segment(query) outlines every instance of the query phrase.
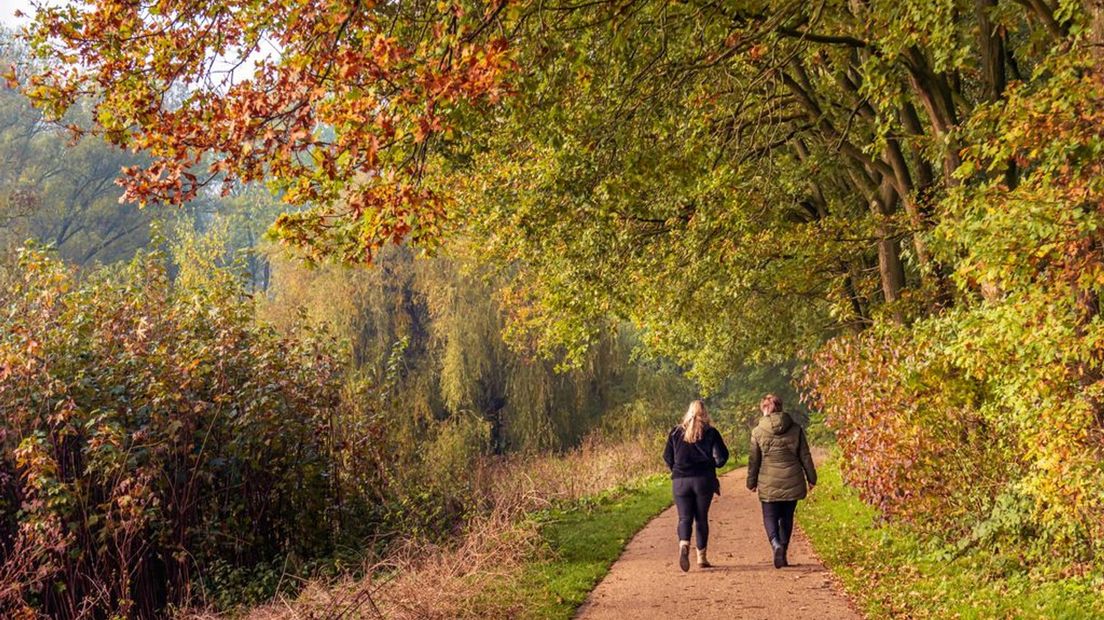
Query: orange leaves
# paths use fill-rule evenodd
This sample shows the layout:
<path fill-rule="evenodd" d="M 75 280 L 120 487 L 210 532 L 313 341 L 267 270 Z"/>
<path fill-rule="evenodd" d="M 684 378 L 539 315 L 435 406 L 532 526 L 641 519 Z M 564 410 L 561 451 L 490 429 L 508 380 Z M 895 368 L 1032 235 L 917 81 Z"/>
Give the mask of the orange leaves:
<path fill-rule="evenodd" d="M 377 246 L 338 248 L 354 238 L 366 243 L 431 237 L 436 232 L 446 196 L 427 199 L 419 189 L 436 135 L 446 134 L 484 106 L 496 104 L 507 92 L 506 77 L 513 70 L 504 39 L 474 36 L 496 13 L 470 15 L 457 3 L 443 3 L 437 23 L 450 27 L 423 29 L 420 14 L 394 16 L 395 6 L 377 14 L 374 4 L 341 0 L 282 0 L 261 6 L 244 0 L 191 0 L 126 2 L 94 0 L 88 11 L 44 10 L 35 24 L 34 45 L 62 71 L 41 70 L 27 91 L 37 104 L 61 116 L 82 93 L 99 99 L 95 130 L 117 143 L 147 151 L 155 160 L 147 167 L 123 171 L 126 201 L 179 204 L 194 198 L 202 187 L 217 183 L 227 192 L 233 183 L 272 179 L 292 205 L 321 209 L 330 219 L 357 216 L 364 221 L 338 222 L 337 229 L 386 229 L 387 233 L 327 236 L 332 227 L 310 231 L 322 235 L 316 249 L 331 245 L 334 254 L 371 255 Z M 398 185 L 360 184 L 360 193 L 382 191 L 379 197 L 364 196 L 353 208 L 343 208 L 347 186 L 357 178 L 394 177 Z M 248 78 L 231 65 L 248 66 L 264 41 L 278 45 Z M 401 224 L 381 225 L 371 220 L 392 221 L 391 213 L 401 213 Z M 190 170 L 201 161 L 208 161 L 202 176 Z M 381 214 L 368 213 L 375 205 L 387 205 Z M 285 237 L 305 241 L 303 234 Z"/>
<path fill-rule="evenodd" d="M 371 51 L 374 62 L 381 72 L 386 71 L 396 66 L 404 57 L 409 56 L 408 52 L 399 46 L 394 38 L 386 36 L 382 34 L 378 34 L 373 40 Z"/>
<path fill-rule="evenodd" d="M 828 424 L 835 432 L 844 457 L 845 473 L 864 499 L 888 515 L 945 528 L 955 526 L 957 517 L 977 502 L 977 488 L 990 488 L 1008 479 L 1013 458 L 995 449 L 1003 443 L 997 429 L 985 426 L 979 414 L 970 410 L 971 385 L 939 359 L 936 349 L 901 330 L 887 330 L 834 339 L 817 353 L 801 380 L 810 395 L 811 406 L 825 412 Z"/>
<path fill-rule="evenodd" d="M 417 125 L 414 131 L 414 139 L 417 144 L 425 141 L 427 137 L 438 132 L 442 129 L 441 119 L 435 115 L 427 114 L 417 119 Z"/>

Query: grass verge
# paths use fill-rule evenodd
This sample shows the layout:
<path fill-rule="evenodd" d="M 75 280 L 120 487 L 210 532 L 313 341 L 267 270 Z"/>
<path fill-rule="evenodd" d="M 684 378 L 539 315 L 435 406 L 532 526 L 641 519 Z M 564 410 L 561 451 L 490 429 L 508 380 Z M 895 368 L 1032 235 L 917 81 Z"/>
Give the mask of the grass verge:
<path fill-rule="evenodd" d="M 650 451 L 633 442 L 612 446 L 593 446 L 566 457 L 547 457 L 526 465 L 505 470 L 516 474 L 495 477 L 486 485 L 492 508 L 468 521 L 463 532 L 443 545 L 414 542 L 396 548 L 386 559 L 363 569 L 366 577 L 347 574 L 328 580 L 312 580 L 302 587 L 294 600 L 281 598 L 242 614 L 251 620 L 282 620 L 286 618 L 339 618 L 351 620 L 384 617 L 397 620 L 518 619 L 569 619 L 617 559 L 628 542 L 649 521 L 672 503 L 669 475 L 640 472 L 657 470 Z M 189 618 L 213 620 L 221 616 L 196 609 Z M 722 473 L 746 463 L 746 457 L 737 456 Z"/>
<path fill-rule="evenodd" d="M 512 588 L 511 596 L 525 603 L 523 617 L 536 620 L 570 618 L 589 593 L 606 574 L 629 540 L 649 521 L 672 503 L 669 478 L 665 475 L 653 475 L 630 486 L 612 490 L 574 503 L 568 507 L 546 510 L 534 515 L 543 541 L 541 552 L 526 565 Z"/>
<path fill-rule="evenodd" d="M 526 564 L 518 580 L 513 584 L 511 595 L 523 603 L 524 612 L 521 617 L 531 620 L 557 620 L 571 618 L 617 559 L 630 539 L 653 518 L 672 504 L 671 483 L 668 474 L 658 474 L 641 479 L 631 485 L 614 489 L 575 502 L 566 507 L 543 511 L 534 515 L 542 540 L 542 552 Z M 746 464 L 746 458 L 735 458 L 719 475 Z"/>
<path fill-rule="evenodd" d="M 1071 619 L 1104 617 L 1104 576 L 1095 574 L 1062 577 L 1037 570 L 1030 573 L 1013 560 L 981 548 L 956 557 L 954 547 L 943 542 L 926 540 L 902 524 L 877 525 L 875 511 L 861 501 L 852 489 L 843 484 L 837 459 L 833 457 L 820 468 L 820 483 L 802 507 L 800 521 L 822 560 L 839 576 L 848 592 L 870 618 L 957 618 L 968 619 L 1023 618 Z"/>

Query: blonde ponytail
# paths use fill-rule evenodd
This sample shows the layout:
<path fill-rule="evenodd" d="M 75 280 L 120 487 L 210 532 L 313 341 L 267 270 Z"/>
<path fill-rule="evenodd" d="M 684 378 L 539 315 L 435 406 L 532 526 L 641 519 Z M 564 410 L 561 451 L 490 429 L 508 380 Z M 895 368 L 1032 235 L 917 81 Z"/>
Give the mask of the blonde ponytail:
<path fill-rule="evenodd" d="M 694 400 L 690 405 L 680 424 L 684 432 L 683 439 L 688 443 L 695 443 L 701 439 L 706 431 L 711 425 L 711 421 L 703 401 L 699 400 Z"/>

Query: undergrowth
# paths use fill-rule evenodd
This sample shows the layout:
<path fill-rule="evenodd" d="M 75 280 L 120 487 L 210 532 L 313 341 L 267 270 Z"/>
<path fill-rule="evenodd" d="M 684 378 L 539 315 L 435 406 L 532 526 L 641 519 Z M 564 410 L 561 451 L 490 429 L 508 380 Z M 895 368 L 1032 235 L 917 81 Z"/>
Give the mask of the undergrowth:
<path fill-rule="evenodd" d="M 902 523 L 879 523 L 875 510 L 859 500 L 857 493 L 842 482 L 837 456 L 821 465 L 819 485 L 801 510 L 800 521 L 823 561 L 839 576 L 849 594 L 871 618 L 946 618 L 979 619 L 1010 618 L 1067 619 L 1104 617 L 1104 574 L 1099 566 L 1082 565 L 1075 572 L 1022 563 L 1018 550 L 966 545 L 923 537 Z"/>
<path fill-rule="evenodd" d="M 282 618 L 343 619 L 375 618 L 404 619 L 567 617 L 609 567 L 631 535 L 671 502 L 668 483 L 661 471 L 660 448 L 651 437 L 608 444 L 592 439 L 570 453 L 511 459 L 485 465 L 472 473 L 486 509 L 471 517 L 460 534 L 443 542 L 409 539 L 393 546 L 387 556 L 335 578 L 302 583 L 294 597 L 278 596 L 267 605 L 234 614 L 256 620 Z M 191 618 L 220 618 L 213 612 L 192 612 Z"/>

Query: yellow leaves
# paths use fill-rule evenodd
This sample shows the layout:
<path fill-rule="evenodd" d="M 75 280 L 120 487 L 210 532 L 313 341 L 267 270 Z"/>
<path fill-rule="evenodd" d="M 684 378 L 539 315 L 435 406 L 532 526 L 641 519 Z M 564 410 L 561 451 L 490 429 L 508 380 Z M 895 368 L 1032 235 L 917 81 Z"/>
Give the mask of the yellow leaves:
<path fill-rule="evenodd" d="M 17 89 L 20 85 L 17 76 L 16 68 L 14 64 L 11 64 L 0 76 L 4 79 L 6 86 L 11 89 Z"/>

